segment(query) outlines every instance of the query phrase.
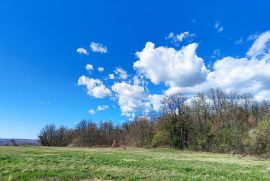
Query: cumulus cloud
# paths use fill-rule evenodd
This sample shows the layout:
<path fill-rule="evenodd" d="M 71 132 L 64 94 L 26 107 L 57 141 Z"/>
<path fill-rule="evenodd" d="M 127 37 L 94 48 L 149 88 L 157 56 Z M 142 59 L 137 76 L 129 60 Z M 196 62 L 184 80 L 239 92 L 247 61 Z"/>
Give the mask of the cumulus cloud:
<path fill-rule="evenodd" d="M 96 114 L 95 113 L 95 110 L 93 109 L 91 109 L 87 112 L 90 113 L 92 115 Z"/>
<path fill-rule="evenodd" d="M 93 70 L 93 65 L 89 64 L 86 64 L 85 68 L 88 72 L 89 71 Z"/>
<path fill-rule="evenodd" d="M 178 51 L 172 48 L 162 47 L 155 48 L 153 43 L 148 43 L 142 51 L 137 53 L 139 60 L 134 63 L 134 68 L 146 77 L 150 79 L 152 83 L 156 84 L 165 83 L 168 88 L 164 91 L 164 95 L 167 95 L 180 92 L 186 95 L 193 95 L 199 92 L 204 92 L 212 88 L 221 88 L 228 91 L 233 90 L 242 93 L 252 93 L 257 100 L 270 99 L 270 73 L 270 48 L 269 44 L 270 40 L 270 31 L 268 31 L 259 35 L 247 53 L 248 57 L 238 58 L 228 56 L 216 61 L 214 63 L 211 71 L 206 69 L 203 60 L 196 55 L 196 44 L 191 44 L 185 47 Z M 182 66 L 181 64 L 183 60 L 189 60 L 190 66 Z M 177 55 L 180 50 L 182 55 L 189 51 L 189 56 L 182 56 L 186 58 Z M 187 68 L 182 67 L 192 67 L 191 71 Z M 189 46 L 192 48 L 185 49 Z M 181 72 L 184 68 L 184 73 Z"/>
<path fill-rule="evenodd" d="M 122 114 L 125 115 L 129 116 L 130 114 L 140 110 L 143 110 L 144 108 L 145 102 L 147 98 L 147 96 L 144 88 L 138 85 L 135 85 L 129 84 L 125 82 L 120 82 L 122 83 L 116 83 L 112 86 L 112 90 L 115 92 L 118 99 L 118 103 L 120 107 Z"/>
<path fill-rule="evenodd" d="M 91 42 L 90 47 L 93 52 L 103 53 L 107 53 L 108 52 L 107 47 L 99 43 L 93 42 Z"/>
<path fill-rule="evenodd" d="M 196 51 L 198 44 L 194 43 L 188 45 L 179 50 L 173 48 L 169 48 L 161 46 L 156 48 L 154 44 L 155 43 L 147 42 L 144 49 L 136 54 L 139 60 L 134 63 L 133 67 L 147 78 L 151 80 L 151 82 L 155 84 L 164 83 L 168 86 L 190 86 L 195 85 L 202 82 L 206 80 L 206 77 L 208 72 L 204 64 L 203 59 L 197 56 Z"/>
<path fill-rule="evenodd" d="M 127 73 L 124 69 L 120 68 L 116 68 L 114 72 L 115 74 L 119 76 L 120 79 L 127 79 L 128 78 L 128 74 Z"/>
<path fill-rule="evenodd" d="M 103 111 L 109 108 L 109 106 L 107 105 L 101 105 L 97 106 L 97 108 L 98 111 Z"/>
<path fill-rule="evenodd" d="M 105 86 L 101 80 L 97 79 L 90 78 L 83 75 L 83 76 L 80 77 L 78 81 L 78 85 L 86 86 L 87 90 L 87 94 L 96 98 L 103 98 L 111 95 L 111 91 Z"/>
<path fill-rule="evenodd" d="M 77 51 L 77 53 L 84 55 L 89 55 L 88 51 L 86 49 L 82 48 L 78 48 Z"/>
<path fill-rule="evenodd" d="M 105 71 L 104 70 L 104 68 L 102 67 L 98 67 L 98 71 L 101 72 Z"/>
<path fill-rule="evenodd" d="M 213 70 L 208 73 L 206 81 L 194 86 L 190 87 L 177 87 L 179 88 L 172 87 L 168 89 L 168 93 L 170 91 L 192 92 L 195 93 L 201 91 L 205 91 L 211 88 L 221 88 L 224 90 L 232 90 L 237 91 L 241 93 L 249 93 L 254 95 L 256 99 L 260 100 L 265 99 L 270 99 L 270 97 L 267 93 L 270 88 L 270 47 L 268 44 L 270 39 L 268 31 L 259 35 L 247 53 L 248 57 L 237 58 L 228 56 L 216 61 L 213 66 Z"/>
<path fill-rule="evenodd" d="M 146 92 L 145 88 L 139 85 L 126 83 L 127 82 L 122 82 L 120 83 L 115 83 L 112 87 L 112 89 L 115 93 L 118 100 L 118 103 L 120 107 L 121 111 L 122 114 L 127 116 L 130 117 L 136 113 L 137 112 L 144 113 L 149 112 L 154 110 L 156 111 L 160 109 L 160 97 L 157 95 L 150 95 Z"/>
<path fill-rule="evenodd" d="M 180 93 L 184 90 L 182 88 L 178 87 L 172 87 L 168 88 L 165 92 L 164 90 L 164 95 L 169 95 L 177 93 Z"/>
<path fill-rule="evenodd" d="M 149 83 L 143 79 L 145 78 L 141 75 L 139 76 L 140 75 L 137 75 L 133 76 L 133 83 L 138 85 L 145 86 Z"/>
<path fill-rule="evenodd" d="M 208 80 L 205 87 L 217 87 L 230 90 L 236 90 L 245 93 L 252 93 L 255 95 L 261 91 L 265 89 L 269 89 L 270 81 L 270 69 L 269 56 L 262 59 L 235 58 L 231 57 L 226 57 L 222 59 L 217 61 L 214 65 L 214 69 L 208 76 Z"/>
<path fill-rule="evenodd" d="M 122 114 L 131 117 L 138 113 L 147 113 L 153 111 L 160 111 L 160 102 L 165 95 L 182 92 L 185 95 L 190 96 L 200 92 L 204 92 L 212 88 L 220 88 L 226 91 L 232 90 L 241 93 L 252 93 L 257 100 L 270 99 L 270 33 L 268 31 L 259 35 L 244 57 L 241 58 L 228 56 L 215 61 L 211 69 L 207 69 L 203 59 L 198 56 L 196 52 L 198 45 L 197 43 L 192 43 L 179 49 L 160 46 L 156 48 L 153 43 L 147 42 L 144 48 L 136 53 L 138 60 L 134 62 L 133 66 L 136 72 L 134 76 L 128 75 L 126 71 L 121 68 L 116 68 L 113 74 L 109 74 L 109 79 L 113 79 L 117 78 L 111 86 L 111 90 L 106 87 L 101 80 L 90 78 L 82 75 L 78 81 L 78 85 L 86 86 L 88 95 L 99 98 L 109 96 L 113 93 L 120 107 Z M 148 86 L 147 80 L 151 81 L 154 85 L 161 85 L 157 89 L 153 85 Z M 106 107 L 99 106 L 96 111 L 106 109 Z M 147 88 L 156 89 L 155 95 Z M 161 90 L 158 93 L 156 90 Z"/>

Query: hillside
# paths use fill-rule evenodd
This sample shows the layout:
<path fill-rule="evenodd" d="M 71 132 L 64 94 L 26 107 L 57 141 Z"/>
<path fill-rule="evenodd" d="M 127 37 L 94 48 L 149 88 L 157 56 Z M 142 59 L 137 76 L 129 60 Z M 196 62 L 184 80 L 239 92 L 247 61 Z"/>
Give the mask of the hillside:
<path fill-rule="evenodd" d="M 0 137 L 0 146 L 8 146 L 23 145 L 39 145 L 39 144 L 38 140 L 32 139 L 1 139 Z"/>

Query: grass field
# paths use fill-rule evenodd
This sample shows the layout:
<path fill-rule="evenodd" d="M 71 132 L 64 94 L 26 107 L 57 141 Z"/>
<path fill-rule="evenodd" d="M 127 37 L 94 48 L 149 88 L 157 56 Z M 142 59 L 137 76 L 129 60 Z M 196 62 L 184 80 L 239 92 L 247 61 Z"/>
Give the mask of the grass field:
<path fill-rule="evenodd" d="M 260 160 L 250 157 L 245 157 L 220 154 L 181 151 L 170 149 L 147 149 L 127 148 L 126 150 L 118 149 L 92 148 L 67 148 L 45 147 L 25 147 L 0 147 L 0 180 L 182 180 L 270 180 L 270 160 Z"/>

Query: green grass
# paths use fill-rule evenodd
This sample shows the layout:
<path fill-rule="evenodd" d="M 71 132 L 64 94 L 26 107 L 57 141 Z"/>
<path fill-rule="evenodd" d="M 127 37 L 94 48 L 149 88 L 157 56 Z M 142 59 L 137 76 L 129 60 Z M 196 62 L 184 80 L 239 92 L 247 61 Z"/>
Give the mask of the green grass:
<path fill-rule="evenodd" d="M 117 149 L 93 148 L 68 148 L 46 147 L 0 147 L 0 180 L 90 180 L 94 179 L 103 180 L 208 180 L 241 180 L 245 181 L 250 180 L 270 180 L 270 160 L 261 160 L 251 157 L 245 157 L 222 154 L 181 151 L 170 149 L 147 149 L 127 148 L 127 150 Z"/>

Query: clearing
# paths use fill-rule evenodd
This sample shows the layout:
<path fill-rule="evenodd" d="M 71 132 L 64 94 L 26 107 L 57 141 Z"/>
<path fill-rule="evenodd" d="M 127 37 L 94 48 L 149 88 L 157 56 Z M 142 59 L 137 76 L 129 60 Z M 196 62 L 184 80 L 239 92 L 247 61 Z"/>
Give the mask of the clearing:
<path fill-rule="evenodd" d="M 150 149 L 128 148 L 124 150 L 119 148 L 114 149 L 104 148 L 73 148 L 65 147 L 61 148 L 57 147 L 27 146 L 4 146 L 0 148 L 0 180 L 183 180 L 244 180 L 270 180 L 270 160 L 260 160 L 253 157 L 242 157 L 238 155 L 220 154 L 196 152 L 182 151 L 171 149 Z"/>

